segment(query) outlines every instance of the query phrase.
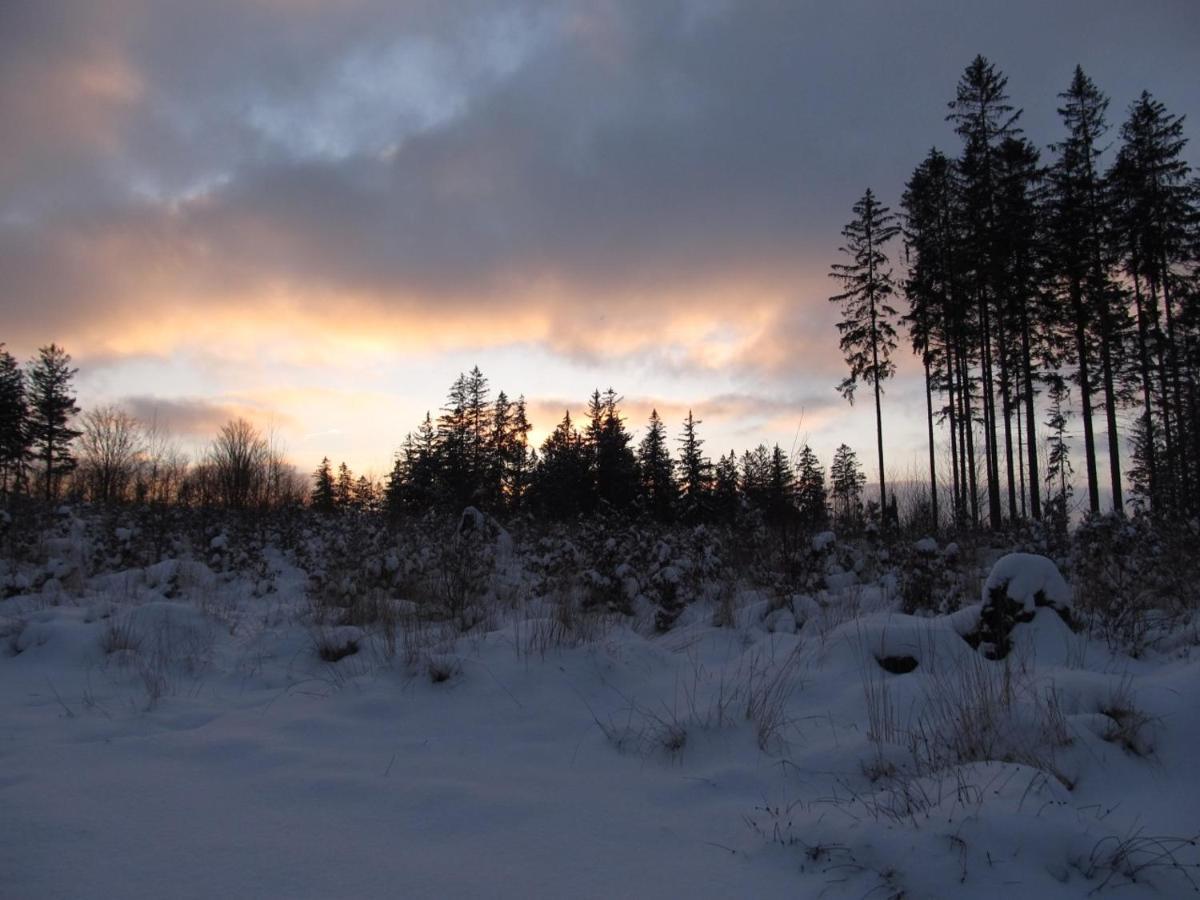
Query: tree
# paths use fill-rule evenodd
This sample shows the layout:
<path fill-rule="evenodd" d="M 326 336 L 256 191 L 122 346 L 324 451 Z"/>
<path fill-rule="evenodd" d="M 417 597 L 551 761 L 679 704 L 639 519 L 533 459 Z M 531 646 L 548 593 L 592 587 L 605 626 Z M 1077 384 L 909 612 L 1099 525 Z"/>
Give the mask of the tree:
<path fill-rule="evenodd" d="M 702 422 L 695 420 L 690 409 L 680 437 L 679 485 L 682 517 L 688 521 L 704 520 L 708 513 L 713 485 L 713 469 L 711 461 L 702 453 L 703 440 L 696 435 L 696 426 Z"/>
<path fill-rule="evenodd" d="M 1050 431 L 1046 471 L 1047 501 L 1046 518 L 1061 534 L 1066 532 L 1069 520 L 1069 504 L 1073 492 L 1072 483 L 1073 469 L 1070 462 L 1070 448 L 1066 438 L 1069 390 L 1066 380 L 1055 373 L 1048 380 L 1048 394 L 1050 402 L 1049 417 L 1046 424 Z"/>
<path fill-rule="evenodd" d="M 25 378 L 15 358 L 0 345 L 0 495 L 23 487 L 25 467 L 29 454 L 30 435 L 29 412 L 26 395 Z"/>
<path fill-rule="evenodd" d="M 826 526 L 828 517 L 827 501 L 824 470 L 811 447 L 806 443 L 801 449 L 797 461 L 796 503 L 802 524 L 813 530 Z"/>
<path fill-rule="evenodd" d="M 365 475 L 360 475 L 354 483 L 352 505 L 354 509 L 360 512 L 373 512 L 377 507 L 378 493 L 375 483 Z"/>
<path fill-rule="evenodd" d="M 886 498 L 881 407 L 882 383 L 894 373 L 895 367 L 890 357 L 897 344 L 894 323 L 897 311 L 889 304 L 896 288 L 884 246 L 900 231 L 895 216 L 877 202 L 869 188 L 853 209 L 855 218 L 841 231 L 846 242 L 840 250 L 853 261 L 832 266 L 831 276 L 840 281 L 845 290 L 829 299 L 842 307 L 842 319 L 837 323 L 841 336 L 840 345 L 851 373 L 839 386 L 841 393 L 852 403 L 857 382 L 861 378 L 873 387 L 874 393 L 881 504 Z"/>
<path fill-rule="evenodd" d="M 732 451 L 718 458 L 714 473 L 713 504 L 715 514 L 721 521 L 732 522 L 736 517 L 740 503 L 737 460 L 735 455 Z"/>
<path fill-rule="evenodd" d="M 29 429 L 33 455 L 41 463 L 44 497 L 47 502 L 55 496 L 60 478 L 74 470 L 76 463 L 70 446 L 81 432 L 69 426 L 72 419 L 79 411 L 73 391 L 72 381 L 78 370 L 71 367 L 71 356 L 53 343 L 39 349 L 39 356 L 31 362 L 28 375 Z"/>
<path fill-rule="evenodd" d="M 590 495 L 590 475 L 587 455 L 582 438 L 572 421 L 568 410 L 562 420 L 542 444 L 534 480 L 530 492 L 539 508 L 551 518 L 563 519 L 575 516 L 584 511 Z"/>
<path fill-rule="evenodd" d="M 109 404 L 86 412 L 81 416 L 82 428 L 79 440 L 80 470 L 91 501 L 107 504 L 121 502 L 128 499 L 145 446 L 138 421 L 130 414 Z"/>
<path fill-rule="evenodd" d="M 334 486 L 334 503 L 337 508 L 344 510 L 349 509 L 353 506 L 354 492 L 354 475 L 344 461 L 339 464 L 337 477 Z"/>
<path fill-rule="evenodd" d="M 1002 523 L 993 367 L 995 363 L 994 343 L 1004 344 L 1003 334 L 997 334 L 994 320 L 998 286 L 1001 280 L 997 233 L 998 152 L 1003 141 L 1020 133 L 1016 124 L 1022 112 L 1009 103 L 1006 78 L 984 56 L 977 56 L 967 67 L 957 85 L 955 99 L 950 101 L 948 117 L 963 142 L 963 152 L 957 167 L 960 181 L 963 230 L 962 271 L 974 300 L 977 350 L 981 377 L 985 461 L 988 477 L 988 501 L 990 525 L 997 530 Z"/>
<path fill-rule="evenodd" d="M 270 449 L 267 441 L 258 429 L 244 419 L 239 418 L 225 424 L 210 447 L 207 456 L 207 462 L 212 478 L 212 499 L 230 509 L 245 509 L 261 500 L 265 487 Z"/>
<path fill-rule="evenodd" d="M 611 387 L 605 393 L 595 391 L 590 399 L 588 412 L 589 420 L 584 437 L 590 460 L 595 499 L 613 510 L 622 510 L 628 507 L 638 492 L 634 453 L 630 445 L 633 438 L 626 429 L 619 412 L 620 398 Z"/>
<path fill-rule="evenodd" d="M 862 492 L 865 485 L 865 479 L 854 451 L 844 443 L 835 450 L 830 472 L 831 479 L 831 493 L 835 515 L 841 524 L 855 528 L 861 523 L 862 515 Z"/>
<path fill-rule="evenodd" d="M 655 518 L 661 521 L 668 521 L 672 518 L 678 494 L 678 490 L 674 476 L 675 465 L 667 445 L 666 429 L 655 408 L 651 413 L 646 432 L 639 445 L 637 458 L 642 502 Z"/>
<path fill-rule="evenodd" d="M 1169 114 L 1163 104 L 1145 91 L 1131 107 L 1121 130 L 1121 147 L 1108 177 L 1115 203 L 1116 241 L 1122 267 L 1131 284 L 1135 311 L 1138 386 L 1142 395 L 1145 474 L 1152 507 L 1200 509 L 1200 499 L 1189 501 L 1188 485 L 1193 482 L 1200 490 L 1200 471 L 1191 470 L 1200 463 L 1196 452 L 1188 453 L 1185 430 L 1198 434 L 1196 409 L 1194 389 L 1188 404 L 1181 364 L 1180 307 L 1197 254 L 1194 239 L 1199 217 L 1197 188 L 1184 155 L 1183 117 Z"/>
<path fill-rule="evenodd" d="M 336 505 L 334 481 L 329 458 L 324 456 L 321 463 L 313 474 L 313 488 L 310 499 L 311 504 L 314 509 L 323 513 L 329 513 L 333 511 Z"/>
<path fill-rule="evenodd" d="M 1126 315 L 1111 280 L 1110 199 L 1099 165 L 1107 124 L 1105 116 L 1108 100 L 1077 66 L 1069 88 L 1058 96 L 1064 101 L 1058 111 L 1068 133 L 1063 141 L 1053 146 L 1058 155 L 1050 171 L 1050 219 L 1055 268 L 1061 275 L 1068 314 L 1067 325 L 1074 340 L 1073 351 L 1080 396 L 1089 505 L 1092 512 L 1099 512 L 1099 490 L 1092 413 L 1095 393 L 1102 392 L 1106 417 L 1114 510 L 1123 509 L 1117 412 L 1116 377 L 1127 329 Z"/>

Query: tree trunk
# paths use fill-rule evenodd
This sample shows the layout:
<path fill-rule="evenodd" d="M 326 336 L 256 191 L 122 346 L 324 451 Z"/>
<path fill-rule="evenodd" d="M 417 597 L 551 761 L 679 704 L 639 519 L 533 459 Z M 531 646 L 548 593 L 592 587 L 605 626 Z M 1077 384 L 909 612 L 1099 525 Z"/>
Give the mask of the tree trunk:
<path fill-rule="evenodd" d="M 936 469 L 934 435 L 934 422 L 933 417 L 931 379 L 928 353 L 926 352 L 923 357 L 925 380 L 925 389 L 927 405 L 927 421 L 931 494 L 930 494 L 933 528 L 936 533 L 939 525 L 938 504 L 938 489 L 936 475 Z"/>
<path fill-rule="evenodd" d="M 1075 335 L 1078 360 L 1078 374 L 1081 398 L 1081 411 L 1084 430 L 1085 454 L 1085 463 L 1088 487 L 1089 511 L 1095 515 L 1100 509 L 1092 416 L 1092 407 L 1090 377 L 1087 350 L 1085 314 L 1083 308 L 1081 287 L 1077 280 L 1073 280 L 1070 289 L 1075 321 Z"/>

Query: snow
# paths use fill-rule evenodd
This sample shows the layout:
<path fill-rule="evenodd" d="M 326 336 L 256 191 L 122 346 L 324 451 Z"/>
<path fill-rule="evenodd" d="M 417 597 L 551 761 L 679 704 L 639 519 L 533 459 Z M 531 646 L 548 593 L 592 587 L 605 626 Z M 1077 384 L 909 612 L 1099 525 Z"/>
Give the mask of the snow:
<path fill-rule="evenodd" d="M 73 589 L 16 573 L 16 592 L 0 604 L 0 895 L 16 897 L 527 897 L 1012 897 L 1152 897 L 1192 895 L 1187 871 L 1137 865 L 1162 848 L 1148 838 L 1195 835 L 1200 804 L 1200 661 L 1193 649 L 1132 660 L 1072 629 L 1034 599 L 1070 604 L 1070 589 L 1050 559 L 1026 554 L 1004 556 L 983 581 L 1036 614 L 1015 632 L 1007 659 L 989 660 L 963 639 L 978 626 L 982 603 L 935 618 L 900 615 L 885 579 L 832 578 L 818 594 L 779 595 L 743 586 L 734 598 L 733 627 L 717 627 L 703 590 L 667 633 L 656 633 L 647 610 L 565 623 L 558 595 L 540 592 L 511 536 L 481 518 L 477 532 L 502 562 L 480 624 L 468 630 L 419 618 L 421 599 L 398 588 L 393 614 L 409 618 L 391 646 L 383 627 L 314 620 L 312 575 L 289 554 L 268 548 L 259 573 L 219 572 L 192 558 L 81 577 Z M 664 581 L 686 582 L 692 562 L 666 544 L 650 548 Z M 76 527 L 45 565 L 73 567 L 83 545 Z M 379 573 L 405 571 L 405 550 L 381 549 Z M 328 663 L 319 648 L 351 644 L 356 650 Z M 1169 845 L 1181 862 L 1197 862 L 1195 847 Z"/>
<path fill-rule="evenodd" d="M 811 545 L 814 552 L 822 552 L 828 548 L 836 542 L 836 536 L 834 532 L 830 531 L 822 531 L 812 537 L 811 541 Z"/>
<path fill-rule="evenodd" d="M 934 555 L 938 553 L 938 545 L 936 540 L 931 537 L 924 537 L 914 543 L 914 549 L 919 553 L 929 555 Z"/>
<path fill-rule="evenodd" d="M 1001 558 L 993 566 L 983 586 L 982 599 L 986 605 L 994 591 L 1002 590 L 1008 598 L 1018 604 L 1027 612 L 1032 613 L 1038 605 L 1047 605 L 1057 609 L 1069 609 L 1073 603 L 1070 589 L 1053 561 L 1043 556 L 1027 553 L 1012 553 Z"/>

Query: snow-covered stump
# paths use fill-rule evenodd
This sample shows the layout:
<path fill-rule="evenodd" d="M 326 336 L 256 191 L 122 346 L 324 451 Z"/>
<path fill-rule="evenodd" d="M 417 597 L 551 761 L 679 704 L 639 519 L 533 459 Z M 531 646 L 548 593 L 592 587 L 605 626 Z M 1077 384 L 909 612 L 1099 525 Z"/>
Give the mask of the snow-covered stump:
<path fill-rule="evenodd" d="M 1040 608 L 1051 608 L 1069 627 L 1072 623 L 1072 597 L 1070 589 L 1054 562 L 1043 556 L 1025 553 L 1013 553 L 1003 557 L 995 563 L 982 589 L 982 604 L 978 626 L 969 639 L 990 659 L 1003 659 L 1011 649 L 1011 632 L 1016 625 L 1031 622 Z"/>

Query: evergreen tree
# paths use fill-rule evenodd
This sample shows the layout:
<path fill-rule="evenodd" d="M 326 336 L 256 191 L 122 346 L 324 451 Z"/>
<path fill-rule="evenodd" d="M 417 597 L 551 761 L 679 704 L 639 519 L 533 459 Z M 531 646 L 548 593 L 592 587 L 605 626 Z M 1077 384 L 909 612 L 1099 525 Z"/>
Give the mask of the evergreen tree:
<path fill-rule="evenodd" d="M 640 496 L 645 507 L 658 521 L 669 521 L 673 516 L 678 495 L 678 491 L 674 476 L 675 465 L 671 457 L 667 442 L 666 429 L 656 410 L 652 410 L 645 435 L 639 445 L 638 454 L 638 469 L 640 480 Z"/>
<path fill-rule="evenodd" d="M 1052 315 L 1044 300 L 1042 281 L 1046 261 L 1040 247 L 1046 242 L 1042 212 L 1038 200 L 1043 175 L 1036 148 L 1027 140 L 1009 137 L 1002 142 L 998 156 L 997 220 L 1000 243 L 997 253 L 1001 273 L 999 313 L 1005 333 L 1017 336 L 1001 349 L 1002 392 L 1008 474 L 1010 517 L 1017 518 L 1013 473 L 1011 418 L 1016 413 L 1018 434 L 1024 433 L 1025 448 L 1018 446 L 1016 454 L 1022 485 L 1020 493 L 1023 516 L 1026 483 L 1028 487 L 1030 511 L 1034 520 L 1041 519 L 1040 477 L 1036 433 L 1035 402 L 1038 371 L 1035 361 L 1047 354 L 1044 324 Z M 1030 476 L 1025 479 L 1026 464 Z"/>
<path fill-rule="evenodd" d="M 1050 431 L 1046 473 L 1047 498 L 1046 507 L 1046 519 L 1060 533 L 1065 534 L 1069 523 L 1069 504 L 1073 492 L 1072 483 L 1073 469 L 1070 462 L 1070 448 L 1066 438 L 1069 390 L 1066 380 L 1057 374 L 1048 377 L 1049 417 L 1046 424 Z"/>
<path fill-rule="evenodd" d="M 372 512 L 376 510 L 378 499 L 378 492 L 374 483 L 366 475 L 362 475 L 354 482 L 352 505 L 355 510 L 361 512 Z"/>
<path fill-rule="evenodd" d="M 353 474 L 344 461 L 339 465 L 337 477 L 334 487 L 334 503 L 337 508 L 345 510 L 352 507 L 354 496 L 354 481 Z"/>
<path fill-rule="evenodd" d="M 696 425 L 701 424 L 689 410 L 679 441 L 681 447 L 679 467 L 680 506 L 682 517 L 687 521 L 701 521 L 707 517 L 710 505 L 713 486 L 713 469 L 711 461 L 703 454 L 701 448 L 704 442 L 696 435 Z"/>
<path fill-rule="evenodd" d="M 0 345 L 0 495 L 20 489 L 23 485 L 25 467 L 29 454 L 29 415 L 25 387 L 25 379 L 15 358 Z"/>
<path fill-rule="evenodd" d="M 991 527 L 1000 528 L 1002 519 L 994 377 L 995 345 L 1004 346 L 1002 324 L 995 321 L 999 284 L 1002 280 L 997 229 L 998 154 L 1001 142 L 1020 133 L 1016 125 L 1021 113 L 1008 102 L 1007 81 L 985 57 L 977 56 L 967 67 L 958 84 L 948 117 L 963 142 L 963 153 L 958 164 L 963 226 L 963 251 L 959 256 L 963 273 L 974 302 L 975 334 L 981 381 L 985 463 L 988 479 L 988 510 Z"/>
<path fill-rule="evenodd" d="M 814 530 L 825 527 L 828 517 L 827 501 L 824 470 L 810 446 L 806 443 L 800 451 L 797 461 L 796 501 L 801 523 L 806 527 Z"/>
<path fill-rule="evenodd" d="M 562 519 L 577 516 L 586 509 L 590 495 L 590 475 L 587 452 L 583 441 L 568 412 L 542 445 L 531 493 L 540 509 L 551 518 Z"/>
<path fill-rule="evenodd" d="M 1189 483 L 1200 487 L 1200 453 L 1187 451 L 1186 430 L 1197 433 L 1196 391 L 1185 391 L 1178 328 L 1183 297 L 1198 254 L 1194 242 L 1198 217 L 1197 189 L 1184 155 L 1183 117 L 1170 115 L 1162 104 L 1145 91 L 1131 107 L 1121 131 L 1121 146 L 1109 178 L 1115 201 L 1116 241 L 1123 269 L 1132 286 L 1136 327 L 1137 380 L 1142 396 L 1146 480 L 1152 506 L 1188 508 Z M 1190 508 L 1200 510 L 1200 498 Z"/>
<path fill-rule="evenodd" d="M 1106 416 L 1114 509 L 1122 509 L 1122 483 L 1120 475 L 1120 446 L 1116 415 L 1116 379 L 1127 328 L 1125 312 L 1111 279 L 1110 201 L 1099 163 L 1107 125 L 1105 115 L 1109 101 L 1077 66 L 1070 85 L 1060 96 L 1064 104 L 1058 109 L 1068 134 L 1055 148 L 1057 157 L 1050 171 L 1051 235 L 1055 270 L 1060 274 L 1068 318 L 1066 325 L 1074 340 L 1073 352 L 1080 395 L 1089 504 L 1092 513 L 1099 512 L 1099 490 L 1092 414 L 1095 394 L 1101 392 Z"/>
<path fill-rule="evenodd" d="M 895 310 L 890 304 L 895 286 L 885 246 L 900 231 L 895 216 L 877 202 L 869 188 L 854 207 L 855 218 L 841 231 L 847 243 L 840 250 L 853 260 L 847 264 L 834 264 L 830 275 L 842 282 L 845 291 L 829 299 L 841 305 L 843 318 L 837 325 L 841 336 L 840 345 L 851 373 L 838 388 L 853 403 L 854 392 L 860 377 L 872 386 L 874 393 L 880 490 L 881 501 L 886 498 L 881 407 L 882 383 L 895 372 L 890 356 L 896 345 Z"/>
<path fill-rule="evenodd" d="M 329 457 L 324 457 L 321 463 L 313 474 L 313 481 L 314 485 L 310 500 L 312 507 L 319 512 L 327 513 L 332 512 L 335 506 L 335 487 Z"/>
<path fill-rule="evenodd" d="M 854 451 L 844 443 L 835 450 L 830 472 L 831 494 L 835 516 L 842 525 L 852 527 L 860 526 L 862 519 L 862 492 L 865 485 L 865 478 Z"/>
<path fill-rule="evenodd" d="M 721 456 L 716 464 L 714 476 L 713 501 L 714 512 L 718 519 L 725 522 L 732 522 L 736 517 L 740 503 L 737 460 L 733 451 Z"/>
<path fill-rule="evenodd" d="M 71 367 L 71 356 L 53 343 L 40 349 L 38 357 L 30 363 L 28 375 L 29 431 L 33 455 L 41 464 L 44 497 L 48 502 L 55 496 L 61 477 L 71 472 L 76 464 L 70 444 L 81 432 L 70 426 L 71 419 L 79 412 L 73 392 L 72 381 L 78 370 Z"/>
<path fill-rule="evenodd" d="M 791 461 L 777 443 L 772 449 L 768 464 L 766 488 L 766 512 L 769 521 L 775 524 L 787 524 L 793 521 L 796 515 L 795 475 Z"/>
<path fill-rule="evenodd" d="M 765 513 L 769 505 L 769 491 L 771 460 L 771 451 L 763 444 L 759 444 L 755 449 L 744 452 L 741 459 L 741 491 L 750 507 Z"/>
<path fill-rule="evenodd" d="M 965 242 L 960 184 L 955 163 L 934 148 L 914 172 L 903 195 L 905 248 L 909 271 L 904 287 L 910 310 L 906 317 L 914 350 L 921 355 L 926 375 L 927 425 L 930 459 L 930 477 L 935 519 L 938 493 L 933 428 L 932 391 L 945 391 L 946 402 L 937 412 L 937 417 L 948 423 L 954 520 L 957 524 L 967 520 L 969 503 L 971 522 L 978 522 L 976 499 L 971 365 L 978 355 L 975 346 L 975 306 L 969 302 L 960 251 Z"/>
<path fill-rule="evenodd" d="M 612 510 L 625 510 L 637 494 L 637 477 L 635 469 L 635 457 L 631 447 L 632 437 L 627 430 L 619 412 L 620 399 L 611 387 L 605 392 L 594 391 L 589 403 L 589 421 L 584 439 L 590 455 L 595 499 Z"/>

